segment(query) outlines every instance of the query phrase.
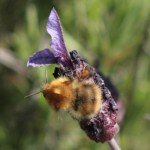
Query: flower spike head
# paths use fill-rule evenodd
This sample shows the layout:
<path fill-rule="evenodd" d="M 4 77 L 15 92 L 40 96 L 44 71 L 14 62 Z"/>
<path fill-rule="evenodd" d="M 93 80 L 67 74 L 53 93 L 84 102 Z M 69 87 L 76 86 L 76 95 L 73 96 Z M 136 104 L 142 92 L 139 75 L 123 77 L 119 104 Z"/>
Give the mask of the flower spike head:
<path fill-rule="evenodd" d="M 54 64 L 58 64 L 58 66 L 55 70 L 53 75 L 56 78 L 60 78 L 64 80 L 67 76 L 67 80 L 66 84 L 71 84 L 72 89 L 74 89 L 72 93 L 73 95 L 71 99 L 73 101 L 69 103 L 67 108 L 70 113 L 75 118 L 76 118 L 79 123 L 82 130 L 86 133 L 88 137 L 97 142 L 103 142 L 111 140 L 119 131 L 119 127 L 117 123 L 117 113 L 118 109 L 116 104 L 112 96 L 103 79 L 96 71 L 96 69 L 91 66 L 74 50 L 69 53 L 68 52 L 65 45 L 62 30 L 61 24 L 57 13 L 55 9 L 53 8 L 49 16 L 46 27 L 47 31 L 50 35 L 52 39 L 50 45 L 52 51 L 45 49 L 37 52 L 30 56 L 27 63 L 27 66 L 37 67 L 42 66 Z M 54 83 L 57 83 L 58 89 L 54 90 L 53 95 L 54 93 L 54 99 L 60 97 L 57 102 L 63 102 L 60 94 L 65 94 L 63 87 L 62 91 L 58 85 L 59 79 L 54 81 Z M 54 89 L 48 86 L 48 91 L 46 87 L 43 91 L 44 96 L 47 100 L 51 102 L 51 93 L 50 89 Z M 98 101 L 98 107 L 90 107 L 96 105 L 92 105 Z M 96 89 L 95 94 L 92 94 L 92 88 Z M 87 86 L 80 86 L 80 90 L 79 88 L 80 82 Z M 68 88 L 66 94 L 67 94 L 70 89 L 68 85 L 66 87 Z M 87 97 L 88 95 L 86 92 L 91 94 L 92 96 Z M 65 95 L 65 103 L 68 97 Z M 88 99 L 88 105 L 84 101 Z M 88 109 L 90 108 L 96 108 L 96 111 L 92 111 L 95 109 Z M 82 91 L 86 90 L 82 95 Z M 83 114 L 83 116 L 77 115 L 79 114 Z M 87 114 L 84 113 L 86 109 Z M 97 112 L 94 115 L 93 112 Z M 93 114 L 90 117 L 89 114 Z M 97 94 L 97 97 L 94 96 Z M 61 103 L 56 103 L 59 104 Z"/>

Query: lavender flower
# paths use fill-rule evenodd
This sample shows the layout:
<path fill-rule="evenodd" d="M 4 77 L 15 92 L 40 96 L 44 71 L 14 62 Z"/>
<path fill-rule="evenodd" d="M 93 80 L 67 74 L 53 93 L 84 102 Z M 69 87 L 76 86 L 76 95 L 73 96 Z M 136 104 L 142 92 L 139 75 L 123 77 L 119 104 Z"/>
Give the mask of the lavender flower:
<path fill-rule="evenodd" d="M 43 50 L 39 51 L 34 54 L 28 59 L 27 66 L 37 67 L 54 64 L 58 64 L 59 67 L 56 67 L 54 73 L 54 77 L 67 76 L 71 78 L 75 78 L 80 76 L 83 69 L 89 70 L 87 71 L 91 74 L 89 74 L 89 78 L 98 85 L 100 89 L 102 89 L 103 94 L 103 98 L 102 107 L 98 114 L 91 119 L 87 119 L 79 120 L 79 123 L 82 130 L 93 140 L 97 142 L 104 142 L 110 140 L 116 135 L 119 130 L 119 127 L 116 121 L 117 113 L 118 108 L 113 98 L 112 97 L 110 92 L 108 88 L 106 87 L 104 82 L 101 76 L 96 72 L 94 68 L 87 63 L 75 50 L 68 53 L 68 52 L 65 45 L 61 26 L 56 10 L 53 8 L 49 16 L 46 28 L 48 33 L 49 33 L 52 38 L 50 45 L 51 50 L 47 48 Z"/>

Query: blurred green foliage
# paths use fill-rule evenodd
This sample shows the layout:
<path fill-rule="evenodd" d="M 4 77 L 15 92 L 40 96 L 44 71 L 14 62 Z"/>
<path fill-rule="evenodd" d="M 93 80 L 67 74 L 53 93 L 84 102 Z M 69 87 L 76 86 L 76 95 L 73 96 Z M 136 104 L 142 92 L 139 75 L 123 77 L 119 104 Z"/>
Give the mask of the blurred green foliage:
<path fill-rule="evenodd" d="M 0 68 L 0 80 L 1 84 L 0 89 L 0 149 L 3 150 L 75 150 L 96 150 L 101 149 L 105 150 L 110 148 L 105 144 L 98 144 L 90 140 L 80 129 L 77 122 L 75 121 L 65 113 L 57 113 L 49 107 L 41 94 L 35 96 L 28 99 L 23 99 L 27 94 L 39 90 L 41 86 L 45 83 L 45 68 L 47 68 L 49 81 L 53 79 L 52 75 L 54 66 L 39 68 L 26 68 L 26 62 L 29 56 L 38 50 L 49 47 L 50 39 L 45 27 L 50 10 L 55 7 L 60 17 L 63 27 L 65 40 L 68 50 L 77 49 L 82 56 L 86 58 L 93 65 L 95 59 L 99 60 L 100 65 L 100 69 L 103 73 L 111 78 L 125 104 L 126 114 L 118 135 L 117 139 L 122 149 L 131 150 L 146 150 L 150 149 L 149 141 L 150 137 L 150 47 L 150 5 L 149 0 L 127 0 L 123 1 L 117 0 L 85 0 L 81 1 L 73 0 L 64 0 L 48 1 L 32 0 L 28 1 L 22 0 L 1 0 L 0 3 Z M 15 67 L 12 67 L 14 63 Z"/>

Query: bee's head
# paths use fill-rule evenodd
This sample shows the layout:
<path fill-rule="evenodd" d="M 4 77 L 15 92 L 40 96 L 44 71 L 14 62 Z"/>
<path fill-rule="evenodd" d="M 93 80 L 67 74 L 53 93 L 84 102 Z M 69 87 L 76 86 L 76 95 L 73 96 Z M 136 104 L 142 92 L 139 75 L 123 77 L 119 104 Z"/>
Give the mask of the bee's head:
<path fill-rule="evenodd" d="M 54 80 L 50 83 L 46 84 L 43 88 L 43 95 L 51 106 L 52 106 L 57 110 L 63 109 L 64 110 L 68 109 L 70 106 L 74 96 L 73 97 L 71 82 L 73 82 L 69 79 L 67 78 L 59 78 Z"/>

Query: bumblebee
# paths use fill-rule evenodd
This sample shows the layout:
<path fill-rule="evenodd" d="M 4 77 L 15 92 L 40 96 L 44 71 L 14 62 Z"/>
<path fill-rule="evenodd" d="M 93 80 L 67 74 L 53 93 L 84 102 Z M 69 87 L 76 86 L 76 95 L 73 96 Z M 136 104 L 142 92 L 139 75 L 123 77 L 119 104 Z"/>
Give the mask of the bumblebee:
<path fill-rule="evenodd" d="M 97 114 L 100 110 L 102 102 L 102 93 L 99 87 L 93 82 L 86 80 L 80 80 L 76 78 L 75 79 L 71 79 L 66 77 L 60 77 L 56 79 L 49 83 L 44 86 L 42 91 L 45 98 L 48 102 L 50 106 L 51 106 L 56 110 L 65 110 L 69 112 L 74 119 L 80 120 L 84 119 L 91 118 Z"/>

